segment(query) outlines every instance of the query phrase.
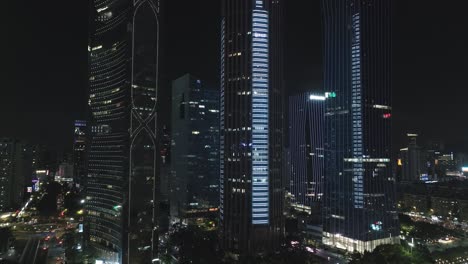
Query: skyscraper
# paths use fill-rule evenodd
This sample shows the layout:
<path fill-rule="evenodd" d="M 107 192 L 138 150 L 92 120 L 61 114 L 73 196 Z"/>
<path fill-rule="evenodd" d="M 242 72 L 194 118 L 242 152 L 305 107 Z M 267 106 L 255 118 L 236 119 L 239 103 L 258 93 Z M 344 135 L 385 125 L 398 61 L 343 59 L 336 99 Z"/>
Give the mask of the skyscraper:
<path fill-rule="evenodd" d="M 325 96 L 311 93 L 305 93 L 289 97 L 289 150 L 291 155 L 289 168 L 291 172 L 290 191 L 294 196 L 295 200 L 295 205 L 303 208 L 306 210 L 310 210 L 312 206 L 318 206 L 322 199 L 323 193 L 324 161 L 324 116 Z"/>
<path fill-rule="evenodd" d="M 86 230 L 91 246 L 98 250 L 99 259 L 121 263 L 149 263 L 153 260 L 157 261 L 157 206 L 158 156 L 156 137 L 156 107 L 158 71 L 159 2 L 155 0 L 144 0 L 138 1 L 122 0 L 110 1 L 94 0 L 89 49 L 89 102 L 93 116 L 89 152 L 86 194 Z"/>
<path fill-rule="evenodd" d="M 283 0 L 224 0 L 222 9 L 221 36 L 221 84 L 220 113 L 221 117 L 220 146 L 221 159 L 220 170 L 220 226 L 223 249 L 239 254 L 251 254 L 265 250 L 272 250 L 278 246 L 284 231 L 283 206 L 284 193 L 282 184 L 283 122 L 282 112 L 283 104 L 282 27 Z"/>
<path fill-rule="evenodd" d="M 172 128 L 171 165 L 172 177 L 171 214 L 182 219 L 187 219 L 207 216 L 211 213 L 216 215 L 219 202 L 219 104 L 219 91 L 206 88 L 202 81 L 190 75 L 186 74 L 173 82 L 172 99 Z"/>
<path fill-rule="evenodd" d="M 8 211 L 13 209 L 17 209 L 22 203 L 26 185 L 25 182 L 26 173 L 31 171 L 25 169 L 31 166 L 31 160 L 29 159 L 30 155 L 26 155 L 26 145 L 19 140 L 10 138 L 0 138 L 0 212 Z"/>
<path fill-rule="evenodd" d="M 339 0 L 323 0 L 324 50 L 324 87 L 328 91 L 325 109 L 325 173 L 323 242 L 328 245 L 342 248 L 351 251 L 371 251 L 380 244 L 397 243 L 399 233 L 398 220 L 394 198 L 394 181 L 391 166 L 391 122 L 392 118 L 391 89 L 391 1 L 383 0 L 370 1 L 358 0 L 345 1 Z"/>
<path fill-rule="evenodd" d="M 87 134 L 87 130 L 86 121 L 82 120 L 75 120 L 74 133 L 73 151 L 74 179 L 74 183 L 78 185 L 82 188 L 84 187 L 84 182 L 86 178 L 86 146 L 87 140 L 86 136 Z"/>

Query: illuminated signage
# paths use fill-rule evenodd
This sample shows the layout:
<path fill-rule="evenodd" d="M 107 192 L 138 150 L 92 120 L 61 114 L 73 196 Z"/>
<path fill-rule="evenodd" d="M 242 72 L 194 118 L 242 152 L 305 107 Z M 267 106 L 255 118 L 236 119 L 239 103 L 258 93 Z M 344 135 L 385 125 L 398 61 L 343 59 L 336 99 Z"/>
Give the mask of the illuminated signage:
<path fill-rule="evenodd" d="M 79 228 L 78 232 L 81 233 L 83 233 L 83 224 L 79 224 Z"/>
<path fill-rule="evenodd" d="M 462 167 L 462 172 L 468 172 L 468 167 Z"/>
<path fill-rule="evenodd" d="M 336 92 L 326 92 L 325 95 L 326 98 L 336 98 L 337 94 L 336 96 Z"/>
<path fill-rule="evenodd" d="M 380 221 L 378 221 L 372 224 L 371 225 L 371 229 L 374 231 L 381 231 L 382 229 L 382 225 L 384 224 Z"/>
<path fill-rule="evenodd" d="M 32 193 L 33 192 L 33 188 L 31 187 L 27 187 L 27 191 L 28 193 Z"/>
<path fill-rule="evenodd" d="M 324 96 L 314 95 L 310 95 L 309 99 L 311 100 L 315 100 L 322 101 L 326 100 L 326 97 Z"/>

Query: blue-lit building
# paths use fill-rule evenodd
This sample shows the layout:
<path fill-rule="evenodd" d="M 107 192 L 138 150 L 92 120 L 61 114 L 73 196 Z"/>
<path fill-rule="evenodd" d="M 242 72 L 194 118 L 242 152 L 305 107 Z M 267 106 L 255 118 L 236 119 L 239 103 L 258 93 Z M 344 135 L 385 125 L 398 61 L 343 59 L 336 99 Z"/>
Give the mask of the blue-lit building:
<path fill-rule="evenodd" d="M 121 0 L 110 1 L 94 0 L 92 5 L 89 42 L 89 103 L 93 119 L 87 124 L 91 127 L 88 155 L 88 166 L 86 184 L 86 214 L 84 231 L 88 241 L 87 245 L 95 249 L 99 259 L 107 263 L 148 263 L 157 258 L 158 234 L 157 216 L 158 206 L 158 170 L 159 156 L 156 132 L 156 103 L 158 83 L 159 21 L 159 0 L 143 0 L 139 1 Z"/>
<path fill-rule="evenodd" d="M 282 184 L 283 148 L 283 89 L 282 26 L 283 0 L 223 0 L 222 5 L 221 38 L 221 84 L 220 113 L 221 117 L 220 146 L 221 157 L 220 172 L 220 226 L 223 248 L 227 251 L 242 255 L 274 250 L 279 246 L 284 233 L 283 203 L 284 191 Z"/>
<path fill-rule="evenodd" d="M 324 161 L 324 118 L 325 96 L 309 92 L 289 97 L 289 135 L 290 171 L 290 192 L 294 195 L 293 206 L 306 211 L 310 211 L 312 207 L 319 207 L 322 199 L 323 193 Z"/>
<path fill-rule="evenodd" d="M 219 203 L 219 90 L 210 89 L 199 79 L 187 73 L 173 82 L 172 95 L 172 113 L 171 176 L 171 189 L 170 200 L 171 216 L 187 222 L 191 219 L 207 217 L 211 216 L 216 219 Z"/>
<path fill-rule="evenodd" d="M 328 91 L 325 106 L 325 175 L 323 211 L 324 217 L 323 221 L 324 243 L 331 246 L 342 248 L 349 251 L 371 251 L 379 244 L 399 243 L 399 226 L 395 200 L 395 180 L 392 174 L 391 157 L 391 123 L 392 119 L 391 74 L 392 70 L 391 39 L 392 1 L 382 0 L 371 1 L 357 0 L 346 1 L 338 0 L 323 0 L 324 50 L 324 87 Z"/>

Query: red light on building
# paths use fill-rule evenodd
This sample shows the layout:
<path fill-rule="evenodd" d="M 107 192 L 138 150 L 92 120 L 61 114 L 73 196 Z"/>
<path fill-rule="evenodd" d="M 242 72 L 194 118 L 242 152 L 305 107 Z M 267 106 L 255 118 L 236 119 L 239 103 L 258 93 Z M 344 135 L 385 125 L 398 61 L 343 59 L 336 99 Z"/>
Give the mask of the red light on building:
<path fill-rule="evenodd" d="M 389 113 L 387 113 L 383 115 L 384 120 L 385 119 L 387 119 L 391 118 L 391 114 Z"/>

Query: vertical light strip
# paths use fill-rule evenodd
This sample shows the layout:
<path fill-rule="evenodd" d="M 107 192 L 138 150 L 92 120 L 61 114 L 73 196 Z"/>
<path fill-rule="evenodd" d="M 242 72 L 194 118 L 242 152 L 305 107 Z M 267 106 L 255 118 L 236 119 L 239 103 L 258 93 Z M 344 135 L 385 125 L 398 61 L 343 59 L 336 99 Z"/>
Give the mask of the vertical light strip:
<path fill-rule="evenodd" d="M 269 80 L 269 33 L 268 12 L 266 11 L 262 1 L 256 0 L 252 19 L 252 224 L 269 224 L 269 151 L 268 147 L 269 141 L 269 134 L 268 130 L 269 122 L 269 111 L 268 102 L 269 96 L 268 92 Z"/>
<path fill-rule="evenodd" d="M 220 206 L 220 219 L 223 220 L 224 218 L 224 157 L 224 134 L 225 130 L 224 125 L 224 112 L 225 106 L 224 101 L 225 77 L 225 58 L 224 60 L 225 54 L 225 19 L 223 18 L 221 26 L 221 67 L 220 78 L 221 82 L 220 101 L 220 143 L 219 141 L 220 147 Z"/>
<path fill-rule="evenodd" d="M 353 35 L 352 52 L 351 50 L 352 60 L 351 58 L 352 65 L 352 103 L 351 107 L 353 126 L 352 125 L 353 138 L 352 142 L 353 150 L 353 158 L 356 158 L 361 161 L 363 157 L 363 152 L 362 105 L 361 69 L 361 52 L 360 29 L 360 13 L 355 13 L 352 18 Z M 364 170 L 362 162 L 355 162 L 353 165 L 353 176 L 354 208 L 363 208 L 364 203 L 363 198 L 363 182 Z"/>

